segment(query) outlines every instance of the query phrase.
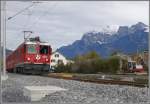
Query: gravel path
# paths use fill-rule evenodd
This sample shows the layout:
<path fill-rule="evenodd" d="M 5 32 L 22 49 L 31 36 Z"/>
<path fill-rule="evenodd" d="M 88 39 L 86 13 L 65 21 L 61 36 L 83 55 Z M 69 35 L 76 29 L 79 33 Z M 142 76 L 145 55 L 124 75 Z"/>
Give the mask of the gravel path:
<path fill-rule="evenodd" d="M 33 103 L 37 103 L 39 102 L 31 102 L 28 97 L 23 96 L 23 88 L 24 86 L 41 85 L 49 85 L 61 87 L 69 90 L 67 91 L 57 92 L 50 95 L 48 95 L 39 101 L 40 104 L 41 103 L 45 102 L 45 104 L 150 104 L 150 102 L 148 102 L 148 89 L 146 88 L 141 88 L 125 86 L 113 85 L 108 85 L 98 84 L 88 83 L 76 81 L 59 79 L 45 77 L 26 75 L 8 74 L 9 78 L 5 81 L 2 82 L 3 93 L 2 94 L 3 102 L 22 102 Z"/>

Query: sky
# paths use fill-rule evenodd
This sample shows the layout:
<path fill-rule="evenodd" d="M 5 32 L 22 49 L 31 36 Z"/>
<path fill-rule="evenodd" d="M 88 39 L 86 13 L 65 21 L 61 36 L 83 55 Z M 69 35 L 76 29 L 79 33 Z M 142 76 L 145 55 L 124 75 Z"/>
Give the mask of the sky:
<path fill-rule="evenodd" d="M 37 3 L 33 6 L 15 17 L 7 21 L 7 32 L 6 39 L 7 37 L 6 46 L 9 49 L 15 50 L 18 45 L 22 43 L 24 39 L 23 32 L 23 31 L 30 30 L 34 32 L 35 33 L 31 36 L 40 36 L 41 40 L 49 42 L 49 43 L 52 47 L 53 51 L 54 51 L 62 46 L 65 46 L 71 44 L 76 40 L 80 40 L 84 33 L 91 31 L 100 31 L 104 28 L 108 26 L 112 27 L 113 29 L 117 30 L 118 26 L 126 26 L 124 25 L 130 26 L 137 23 L 138 22 L 142 22 L 148 25 L 149 23 L 149 5 L 148 1 L 42 1 L 39 3 Z M 31 2 L 9 1 L 8 1 L 6 6 L 7 10 L 7 18 L 11 17 L 12 16 L 27 7 L 33 3 Z"/>

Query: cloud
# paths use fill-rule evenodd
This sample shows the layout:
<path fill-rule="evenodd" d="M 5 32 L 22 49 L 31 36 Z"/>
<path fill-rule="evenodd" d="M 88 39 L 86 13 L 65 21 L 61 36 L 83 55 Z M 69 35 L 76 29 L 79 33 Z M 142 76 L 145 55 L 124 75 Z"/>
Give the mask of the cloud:
<path fill-rule="evenodd" d="M 11 20 L 7 22 L 7 47 L 11 49 L 15 49 L 23 40 L 23 32 L 21 35 L 21 31 L 26 30 L 33 30 L 35 33 L 35 35 L 39 35 L 42 39 L 43 40 L 47 41 L 52 45 L 53 49 L 54 50 L 64 45 L 70 44 L 74 41 L 80 39 L 84 33 L 90 31 L 94 30 L 99 31 L 104 27 L 108 25 L 113 25 L 117 26 L 122 25 L 129 25 L 129 26 L 136 23 L 140 21 L 145 23 L 146 24 L 150 23 L 149 22 L 149 5 L 148 1 L 42 1 L 42 3 L 38 4 L 37 4 L 28 10 L 21 14 L 17 16 Z M 32 4 L 30 2 L 8 1 L 7 4 L 7 17 L 9 17 L 13 15 L 24 8 Z M 13 42 L 15 38 L 16 36 L 17 38 L 17 42 Z M 26 14 L 31 14 L 29 15 Z"/>

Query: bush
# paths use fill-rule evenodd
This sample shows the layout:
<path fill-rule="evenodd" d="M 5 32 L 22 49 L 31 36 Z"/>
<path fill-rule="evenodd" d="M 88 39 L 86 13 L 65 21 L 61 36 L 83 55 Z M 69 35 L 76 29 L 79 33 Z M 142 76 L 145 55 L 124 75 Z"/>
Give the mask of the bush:
<path fill-rule="evenodd" d="M 61 64 L 56 67 L 56 71 L 54 72 L 68 72 L 79 73 L 90 74 L 94 74 L 99 72 L 106 73 L 117 73 L 120 69 L 120 65 L 119 58 L 115 56 L 111 56 L 110 58 L 106 59 L 101 59 L 97 53 L 93 51 L 91 52 L 90 52 L 84 55 L 75 57 L 74 60 L 75 62 L 72 64 L 66 64 L 68 65 Z"/>
<path fill-rule="evenodd" d="M 54 72 L 59 73 L 63 72 L 68 73 L 72 71 L 70 70 L 72 65 L 70 64 L 66 64 L 65 66 L 62 62 L 61 64 L 58 64 L 55 69 Z"/>
<path fill-rule="evenodd" d="M 84 55 L 75 57 L 75 62 L 74 66 L 72 70 L 77 72 L 78 73 L 87 73 L 85 74 L 92 73 L 96 73 L 97 69 L 96 66 L 98 62 L 98 61 L 100 58 L 98 54 L 94 51 L 90 52 Z"/>
<path fill-rule="evenodd" d="M 108 61 L 108 65 L 109 67 L 108 72 L 113 73 L 117 73 L 120 69 L 120 61 L 119 57 L 113 56 L 109 58 Z"/>

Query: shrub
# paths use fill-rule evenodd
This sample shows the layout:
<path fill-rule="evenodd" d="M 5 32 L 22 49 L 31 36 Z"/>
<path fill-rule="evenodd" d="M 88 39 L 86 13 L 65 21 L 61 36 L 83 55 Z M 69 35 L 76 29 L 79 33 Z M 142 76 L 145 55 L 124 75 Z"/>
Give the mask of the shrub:
<path fill-rule="evenodd" d="M 120 61 L 119 57 L 115 56 L 113 56 L 108 59 L 108 63 L 109 69 L 107 70 L 111 73 L 117 73 L 120 69 Z"/>
<path fill-rule="evenodd" d="M 66 64 L 65 66 L 62 62 L 61 64 L 58 64 L 55 69 L 54 72 L 60 73 L 63 72 L 68 73 L 72 71 L 70 70 L 72 65 L 70 64 Z"/>
<path fill-rule="evenodd" d="M 66 72 L 81 73 L 89 74 L 101 72 L 104 73 L 117 73 L 120 69 L 120 64 L 119 60 L 120 61 L 118 57 L 114 56 L 109 57 L 111 58 L 105 59 L 101 59 L 97 53 L 93 51 L 88 53 L 87 54 L 78 56 L 74 58 L 74 62 L 75 61 L 73 64 L 69 64 L 65 65 L 64 64 L 60 64 L 56 67 L 56 71 L 54 72 Z"/>

